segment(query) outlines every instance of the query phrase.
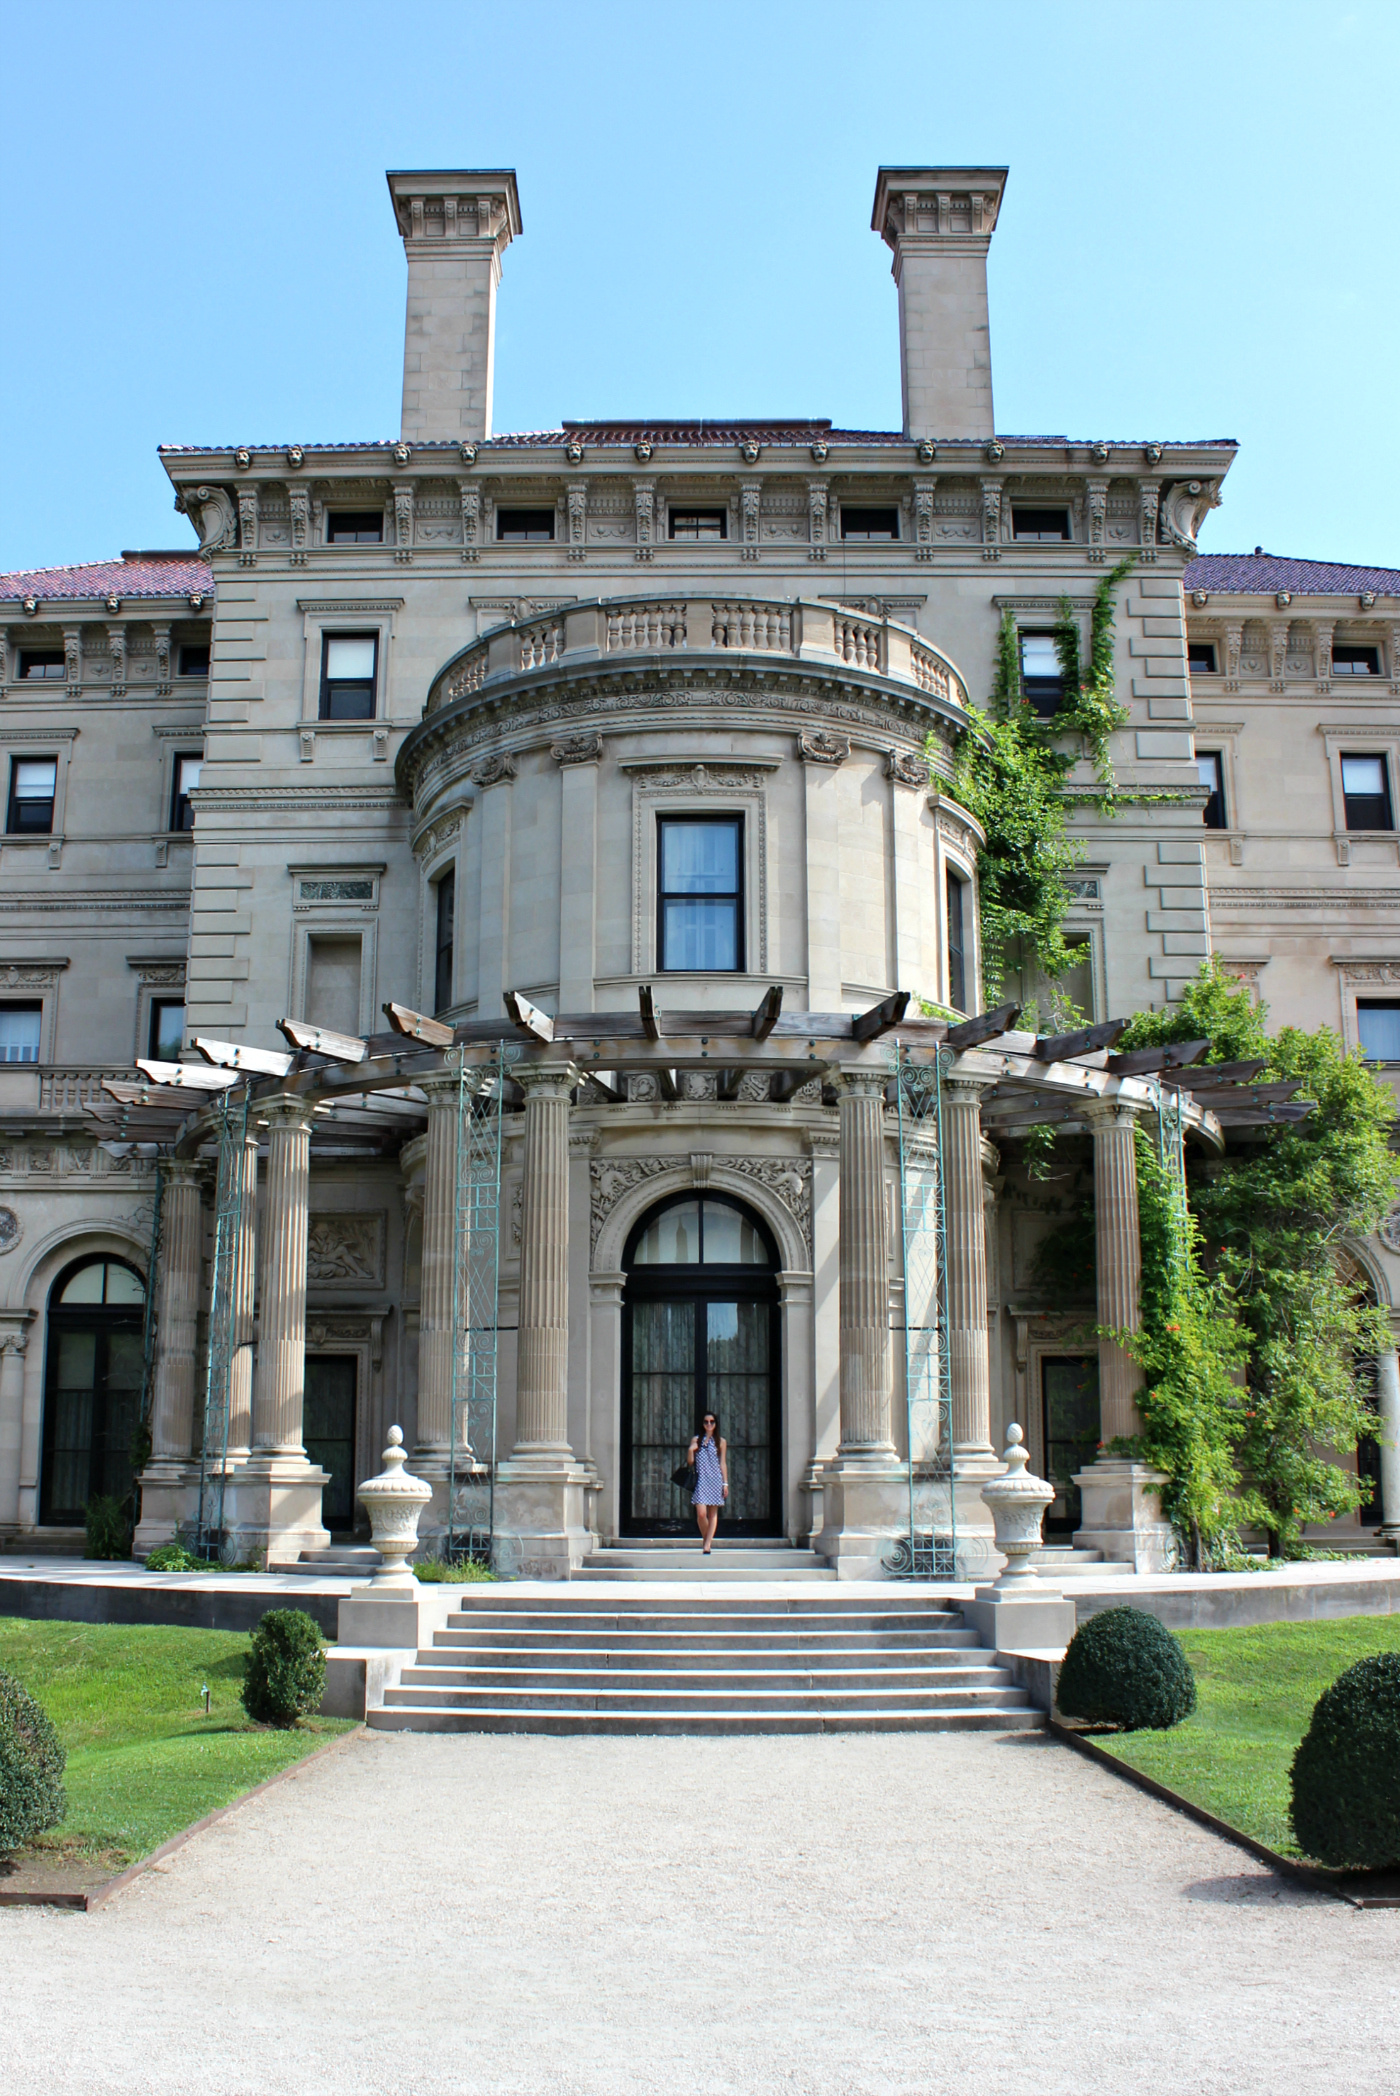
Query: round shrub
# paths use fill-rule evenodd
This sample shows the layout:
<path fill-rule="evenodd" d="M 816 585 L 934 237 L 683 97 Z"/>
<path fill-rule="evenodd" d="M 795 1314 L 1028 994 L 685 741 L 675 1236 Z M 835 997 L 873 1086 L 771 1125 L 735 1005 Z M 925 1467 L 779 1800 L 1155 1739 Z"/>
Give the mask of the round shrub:
<path fill-rule="evenodd" d="M 1342 1673 L 1317 1701 L 1307 1732 L 1295 1752 L 1291 1773 L 1291 1818 L 1295 1837 L 1305 1853 L 1332 1867 L 1386 1869 L 1400 1866 L 1400 1651 L 1366 1656 Z"/>
<path fill-rule="evenodd" d="M 67 1806 L 61 1778 L 67 1757 L 48 1715 L 12 1675 L 0 1668 L 0 1855 L 14 1849 L 62 1820 Z"/>
<path fill-rule="evenodd" d="M 294 1610 L 272 1610 L 263 1615 L 251 1639 L 241 1697 L 246 1714 L 256 1722 L 288 1727 L 319 1708 L 324 1688 L 325 1660 L 320 1630 L 309 1614 Z"/>
<path fill-rule="evenodd" d="M 155 1547 L 145 1559 L 145 1570 L 159 1572 L 179 1572 L 210 1569 L 208 1561 L 197 1557 L 178 1542 L 171 1542 Z"/>
<path fill-rule="evenodd" d="M 1099 1612 L 1078 1629 L 1067 1650 L 1059 1677 L 1057 1700 L 1061 1713 L 1095 1723 L 1115 1724 L 1126 1730 L 1171 1728 L 1196 1709 L 1196 1684 L 1179 1642 L 1154 1616 L 1126 1605 Z"/>

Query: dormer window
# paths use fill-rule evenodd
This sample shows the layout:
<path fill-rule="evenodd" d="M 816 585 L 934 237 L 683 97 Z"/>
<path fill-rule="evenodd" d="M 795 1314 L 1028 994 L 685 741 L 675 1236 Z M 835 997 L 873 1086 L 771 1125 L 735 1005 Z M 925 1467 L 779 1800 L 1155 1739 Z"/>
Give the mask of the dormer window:
<path fill-rule="evenodd" d="M 1378 647 L 1347 644 L 1334 644 L 1332 658 L 1333 676 L 1379 676 L 1381 671 Z"/>
<path fill-rule="evenodd" d="M 545 543 L 553 541 L 555 534 L 555 512 L 547 508 L 499 508 L 496 513 L 496 537 L 498 542 L 510 544 Z"/>
<path fill-rule="evenodd" d="M 680 509 L 672 508 L 669 513 L 669 535 L 672 540 L 697 541 L 724 541 L 727 537 L 727 515 L 724 509 Z"/>
<path fill-rule="evenodd" d="M 897 541 L 899 537 L 899 513 L 897 507 L 852 507 L 842 503 L 840 510 L 841 536 L 843 540 L 860 542 L 881 541 Z"/>
<path fill-rule="evenodd" d="M 384 540 L 384 516 L 381 510 L 365 511 L 340 510 L 327 512 L 326 543 L 331 544 L 381 544 Z"/>
<path fill-rule="evenodd" d="M 1068 510 L 1060 507 L 1034 507 L 1012 504 L 1013 539 L 1019 543 L 1068 542 L 1071 536 Z"/>

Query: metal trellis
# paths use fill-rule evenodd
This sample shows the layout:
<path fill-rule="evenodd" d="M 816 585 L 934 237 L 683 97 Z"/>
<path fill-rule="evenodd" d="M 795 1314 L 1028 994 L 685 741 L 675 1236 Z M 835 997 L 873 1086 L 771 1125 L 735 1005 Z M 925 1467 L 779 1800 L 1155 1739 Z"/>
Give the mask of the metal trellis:
<path fill-rule="evenodd" d="M 946 1271 L 946 1207 L 943 1171 L 942 1050 L 914 1057 L 902 1043 L 895 1050 L 895 1101 L 897 1110 L 909 1499 L 909 1535 L 900 1539 L 886 1569 L 904 1578 L 940 1578 L 956 1576 L 958 1539 L 952 1459 L 952 1421 Z"/>
<path fill-rule="evenodd" d="M 248 1120 L 248 1087 L 223 1093 L 218 1104 L 218 1152 L 214 1249 L 200 1455 L 200 1473 L 195 1548 L 200 1555 L 213 1555 L 223 1544 L 233 1358 L 238 1338 L 236 1324 L 241 1260 L 245 1255 L 243 1154 L 246 1144 Z"/>
<path fill-rule="evenodd" d="M 464 1051 L 456 1050 L 458 1089 L 454 1180 L 452 1389 L 446 1553 L 495 1561 L 494 1507 L 496 1445 L 502 1129 L 508 1048 L 502 1043 L 490 1064 L 468 1064 Z"/>

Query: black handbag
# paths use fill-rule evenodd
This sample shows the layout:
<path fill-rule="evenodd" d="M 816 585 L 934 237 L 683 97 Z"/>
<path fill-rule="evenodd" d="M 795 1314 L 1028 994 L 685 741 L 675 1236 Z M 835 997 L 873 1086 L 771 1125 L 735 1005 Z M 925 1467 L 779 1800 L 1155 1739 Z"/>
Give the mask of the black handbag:
<path fill-rule="evenodd" d="M 696 1468 L 693 1463 L 683 1462 L 672 1473 L 672 1483 L 679 1488 L 694 1491 L 696 1482 Z"/>

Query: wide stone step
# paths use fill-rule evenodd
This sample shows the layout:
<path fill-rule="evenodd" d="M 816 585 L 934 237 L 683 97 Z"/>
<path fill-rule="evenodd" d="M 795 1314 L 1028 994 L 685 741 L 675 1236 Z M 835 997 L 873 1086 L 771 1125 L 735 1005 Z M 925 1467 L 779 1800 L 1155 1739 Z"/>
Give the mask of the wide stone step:
<path fill-rule="evenodd" d="M 539 1631 L 559 1635 L 613 1633 L 692 1634 L 725 1637 L 746 1633 L 773 1635 L 855 1635 L 860 1634 L 959 1635 L 952 1627 L 960 1618 L 898 1614 L 847 1615 L 829 1620 L 810 1617 L 778 1617 L 718 1608 L 686 1612 L 671 1607 L 652 1613 L 583 1614 L 572 1610 L 564 1612 L 457 1611 L 449 1615 L 442 1635 L 476 1635 L 482 1632 Z"/>
<path fill-rule="evenodd" d="M 518 1588 L 506 1583 L 485 1583 L 461 1587 L 454 1612 L 476 1615 L 482 1613 L 603 1616 L 678 1613 L 711 1616 L 716 1612 L 716 1598 L 676 1591 L 644 1593 L 623 1597 L 581 1587 L 577 1582 L 561 1583 L 544 1593 L 539 1586 Z M 761 1590 L 735 1596 L 724 1612 L 784 1617 L 792 1615 L 827 1617 L 898 1616 L 919 1621 L 931 1613 L 958 1613 L 960 1604 L 945 1593 L 912 1585 L 885 1584 L 879 1594 L 842 1592 L 839 1587 L 811 1594 L 801 1589 L 778 1593 L 775 1583 L 764 1582 Z"/>
<path fill-rule="evenodd" d="M 366 1722 L 372 1729 L 405 1732 L 535 1734 L 562 1736 L 649 1736 L 708 1737 L 902 1731 L 938 1732 L 979 1731 L 999 1733 L 1044 1730 L 1048 1721 L 1036 1708 L 947 1707 L 936 1710 L 876 1708 L 862 1711 L 772 1710 L 762 1713 L 698 1712 L 675 1714 L 635 1708 L 583 1711 L 534 1710 L 490 1705 L 468 1711 L 379 1708 L 369 1711 Z"/>
<path fill-rule="evenodd" d="M 672 1664 L 710 1671 L 736 1668 L 774 1672 L 820 1668 L 886 1671 L 909 1666 L 925 1666 L 945 1671 L 977 1663 L 975 1640 L 948 1649 L 907 1642 L 882 1648 L 814 1643 L 804 1648 L 766 1639 L 757 1647 L 736 1648 L 733 1642 L 647 1639 L 634 1647 L 559 1640 L 530 1645 L 508 1640 L 497 1643 L 435 1643 L 417 1654 L 418 1666 L 466 1667 L 480 1666 L 612 1668 L 643 1669 Z"/>
<path fill-rule="evenodd" d="M 588 1582 L 665 1580 L 669 1582 L 710 1584 L 740 1581 L 752 1582 L 757 1578 L 797 1583 L 836 1582 L 835 1569 L 819 1564 L 784 1566 L 779 1569 L 760 1571 L 751 1563 L 712 1559 L 678 1560 L 664 1570 L 593 1558 L 571 1576 L 571 1585 Z"/>
<path fill-rule="evenodd" d="M 426 1685 L 398 1686 L 385 1691 L 385 1708 L 467 1712 L 479 1707 L 518 1707 L 536 1711 L 605 1710 L 619 1707 L 670 1714 L 701 1713 L 762 1714 L 769 1711 L 866 1711 L 876 1709 L 936 1710 L 943 1707 L 1022 1709 L 1029 1703 L 1024 1691 L 1001 1680 L 982 1686 L 921 1684 L 900 1689 L 881 1683 L 835 1689 L 801 1679 L 760 1691 L 745 1683 L 708 1683 L 702 1688 L 648 1685 L 632 1681 L 614 1686 L 588 1681 L 576 1688 L 498 1685 L 437 1687 Z"/>
<path fill-rule="evenodd" d="M 942 1667 L 907 1665 L 880 1668 L 799 1665 L 782 1667 L 693 1667 L 687 1655 L 677 1655 L 672 1661 L 615 1668 L 561 1664 L 480 1664 L 452 1666 L 421 1662 L 404 1670 L 400 1688 L 405 1692 L 439 1688 L 592 1689 L 604 1681 L 622 1693 L 672 1688 L 727 1694 L 767 1693 L 818 1688 L 834 1692 L 927 1688 L 939 1690 L 1001 1688 L 1013 1685 L 1007 1670 L 989 1664 Z"/>

